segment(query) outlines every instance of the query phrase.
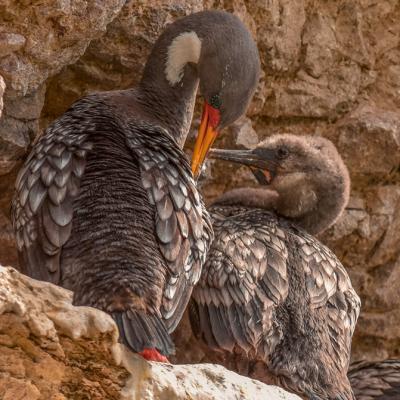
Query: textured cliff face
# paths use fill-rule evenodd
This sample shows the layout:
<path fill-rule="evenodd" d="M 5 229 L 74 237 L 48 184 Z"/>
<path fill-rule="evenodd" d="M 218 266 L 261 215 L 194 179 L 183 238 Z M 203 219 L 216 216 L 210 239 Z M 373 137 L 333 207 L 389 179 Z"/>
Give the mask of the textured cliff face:
<path fill-rule="evenodd" d="M 76 99 L 89 91 L 125 88 L 136 83 L 151 45 L 166 24 L 180 16 L 207 8 L 222 8 L 235 13 L 249 26 L 257 40 L 263 64 L 263 76 L 247 117 L 222 136 L 217 145 L 250 146 L 268 135 L 276 133 L 315 134 L 326 136 L 335 142 L 349 167 L 353 184 L 351 201 L 342 219 L 322 238 L 337 254 L 348 269 L 356 289 L 362 298 L 363 308 L 354 340 L 354 358 L 400 357 L 400 299 L 396 283 L 400 278 L 400 32 L 400 6 L 398 0 L 334 0 L 329 2 L 318 0 L 225 1 L 177 0 L 137 1 L 105 0 L 100 3 L 94 0 L 48 1 L 38 2 L 7 0 L 0 5 L 0 73 L 6 84 L 3 115 L 0 126 L 0 262 L 18 265 L 9 220 L 9 203 L 16 172 L 32 142 L 42 127 L 62 113 Z M 222 164 L 211 164 L 203 183 L 203 193 L 209 201 L 229 187 L 254 183 L 245 169 Z M 182 336 L 190 336 L 186 329 Z"/>
<path fill-rule="evenodd" d="M 111 317 L 101 311 L 87 307 L 75 307 L 71 305 L 72 293 L 51 284 L 36 281 L 20 274 L 15 269 L 0 267 L 0 398 L 5 400 L 18 399 L 41 400 L 64 400 L 68 399 L 117 400 L 176 400 L 241 399 L 300 400 L 297 396 L 288 393 L 277 387 L 267 386 L 236 374 L 218 366 L 204 364 L 174 366 L 165 364 L 149 363 L 127 351 L 117 343 L 117 328 Z"/>

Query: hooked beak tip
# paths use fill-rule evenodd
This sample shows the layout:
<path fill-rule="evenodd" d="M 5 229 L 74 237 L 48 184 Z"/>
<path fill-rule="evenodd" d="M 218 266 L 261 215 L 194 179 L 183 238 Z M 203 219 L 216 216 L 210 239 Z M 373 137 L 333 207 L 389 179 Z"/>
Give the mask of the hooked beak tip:
<path fill-rule="evenodd" d="M 192 157 L 191 167 L 194 177 L 196 178 L 200 175 L 201 168 L 211 146 L 214 142 L 218 134 L 218 130 L 217 128 L 220 116 L 219 111 L 213 108 L 205 101 L 201 122 L 198 133 Z"/>

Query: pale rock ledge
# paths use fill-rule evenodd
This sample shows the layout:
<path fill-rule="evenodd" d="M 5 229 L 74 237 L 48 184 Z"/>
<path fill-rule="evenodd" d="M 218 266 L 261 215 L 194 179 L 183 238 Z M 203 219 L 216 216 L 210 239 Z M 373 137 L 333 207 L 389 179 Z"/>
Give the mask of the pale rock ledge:
<path fill-rule="evenodd" d="M 6 400 L 52 400 L 79 399 L 164 400 L 184 399 L 199 400 L 221 399 L 226 400 L 246 399 L 257 400 L 295 400 L 300 398 L 279 388 L 266 385 L 231 372 L 221 366 L 209 364 L 187 365 L 172 365 L 147 362 L 141 358 L 130 353 L 117 343 L 117 329 L 112 319 L 106 313 L 87 307 L 75 307 L 71 305 L 71 292 L 50 284 L 28 278 L 12 268 L 0 266 L 0 398 Z"/>

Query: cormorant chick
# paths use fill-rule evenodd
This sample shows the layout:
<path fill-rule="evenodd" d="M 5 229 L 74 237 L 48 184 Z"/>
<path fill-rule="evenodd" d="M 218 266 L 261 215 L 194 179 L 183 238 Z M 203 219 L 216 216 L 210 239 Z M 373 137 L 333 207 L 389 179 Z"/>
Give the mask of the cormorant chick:
<path fill-rule="evenodd" d="M 277 135 L 262 142 L 253 150 L 243 151 L 213 150 L 213 157 L 249 165 L 261 187 L 236 189 L 225 194 L 210 208 L 215 235 L 201 278 L 193 293 L 191 308 L 191 319 L 194 332 L 212 349 L 239 354 L 248 359 L 262 361 L 281 386 L 308 399 L 348 400 L 354 398 L 347 376 L 350 356 L 351 340 L 360 309 L 360 301 L 352 286 L 347 272 L 333 253 L 313 236 L 331 226 L 341 214 L 349 198 L 349 174 L 332 142 L 319 137 L 298 137 L 291 135 Z"/>

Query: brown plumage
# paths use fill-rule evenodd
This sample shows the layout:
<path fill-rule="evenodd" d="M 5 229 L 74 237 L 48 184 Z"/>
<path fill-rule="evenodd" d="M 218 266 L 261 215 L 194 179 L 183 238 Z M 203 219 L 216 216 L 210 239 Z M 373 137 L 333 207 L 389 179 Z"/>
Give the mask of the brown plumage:
<path fill-rule="evenodd" d="M 215 235 L 200 280 L 193 293 L 191 308 L 191 319 L 194 331 L 213 349 L 238 354 L 248 360 L 261 361 L 281 386 L 308 399 L 352 400 L 353 396 L 346 374 L 349 363 L 352 336 L 360 309 L 360 301 L 343 266 L 330 250 L 308 232 L 317 233 L 329 227 L 338 217 L 347 203 L 349 194 L 349 179 L 347 170 L 332 143 L 325 139 L 315 137 L 297 137 L 290 135 L 277 135 L 261 143 L 252 151 L 214 150 L 214 157 L 249 165 L 260 184 L 269 186 L 233 190 L 225 194 L 210 208 Z"/>
<path fill-rule="evenodd" d="M 390 359 L 378 362 L 371 362 L 363 361 L 352 363 L 349 369 L 348 375 L 356 400 L 400 400 L 400 360 Z"/>
<path fill-rule="evenodd" d="M 205 11 L 181 19 L 170 25 L 156 42 L 148 60 L 139 86 L 133 89 L 93 94 L 78 101 L 47 129 L 34 146 L 17 178 L 12 206 L 12 218 L 23 272 L 35 278 L 56 283 L 74 291 L 74 304 L 97 307 L 111 314 L 119 326 L 120 340 L 136 352 L 154 348 L 166 356 L 175 350 L 169 334 L 175 329 L 188 302 L 193 286 L 197 282 L 212 236 L 212 230 L 208 215 L 197 191 L 190 167 L 182 149 L 190 125 L 197 88 L 199 84 L 207 104 L 219 97 L 218 110 L 213 111 L 220 119 L 216 130 L 230 124 L 244 112 L 255 89 L 259 72 L 259 61 L 256 47 L 249 33 L 237 17 L 225 12 Z"/>

